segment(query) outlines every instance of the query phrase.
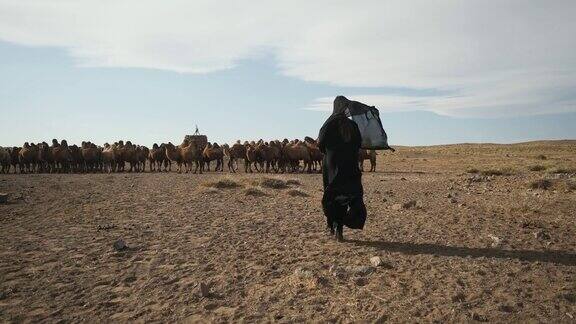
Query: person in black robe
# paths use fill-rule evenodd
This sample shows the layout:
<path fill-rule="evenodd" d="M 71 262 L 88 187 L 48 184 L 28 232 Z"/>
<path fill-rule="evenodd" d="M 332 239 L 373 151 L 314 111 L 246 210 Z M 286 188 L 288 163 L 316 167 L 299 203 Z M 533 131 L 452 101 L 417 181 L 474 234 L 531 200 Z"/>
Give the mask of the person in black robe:
<path fill-rule="evenodd" d="M 324 193 L 322 201 L 323 210 L 326 217 L 327 226 L 330 234 L 335 236 L 338 241 L 343 241 L 343 226 L 362 230 L 366 217 L 366 210 L 363 200 L 363 189 L 361 179 L 361 172 L 358 165 L 358 156 L 361 145 L 361 135 L 356 123 L 348 118 L 345 113 L 345 108 L 336 104 L 333 113 L 326 121 L 320 130 L 318 140 L 319 148 L 324 155 L 323 164 L 323 179 Z"/>

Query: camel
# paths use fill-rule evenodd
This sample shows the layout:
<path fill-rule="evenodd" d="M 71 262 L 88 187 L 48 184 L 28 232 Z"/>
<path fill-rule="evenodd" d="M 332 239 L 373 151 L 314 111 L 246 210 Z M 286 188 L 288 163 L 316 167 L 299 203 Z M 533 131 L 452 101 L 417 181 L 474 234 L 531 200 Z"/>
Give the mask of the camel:
<path fill-rule="evenodd" d="M 161 172 L 162 170 L 162 165 L 166 158 L 165 151 L 165 145 L 161 143 L 160 147 L 157 143 L 154 143 L 151 150 L 149 152 L 148 156 L 149 164 L 149 168 L 150 172 L 152 172 L 156 171 Z"/>
<path fill-rule="evenodd" d="M 223 171 L 223 158 L 224 156 L 223 149 L 216 143 L 213 144 L 207 143 L 206 147 L 204 148 L 203 153 L 204 160 L 207 166 L 207 171 L 210 171 L 210 162 L 214 160 L 216 161 L 215 171 Z"/>
<path fill-rule="evenodd" d="M 271 144 L 265 143 L 259 144 L 256 148 L 257 155 L 260 157 L 259 164 L 260 162 L 260 169 L 265 172 L 269 173 L 271 169 L 278 173 L 277 163 L 280 158 L 281 148 L 273 142 L 269 143 Z"/>
<path fill-rule="evenodd" d="M 51 148 L 46 142 L 41 142 L 43 143 L 38 144 L 38 173 L 47 172 L 51 173 L 54 172 L 54 160 Z"/>
<path fill-rule="evenodd" d="M 36 144 L 26 142 L 22 148 L 19 153 L 20 169 L 21 173 L 33 173 L 36 169 L 37 164 L 38 160 L 38 148 Z"/>
<path fill-rule="evenodd" d="M 69 162 L 71 171 L 78 172 L 82 171 L 84 168 L 84 160 L 82 156 L 82 152 L 81 147 L 77 146 L 76 144 L 69 146 L 66 145 L 70 153 L 70 160 Z M 62 143 L 61 146 L 65 146 Z"/>
<path fill-rule="evenodd" d="M 105 143 L 101 155 L 102 155 L 103 171 L 109 173 L 113 171 L 115 171 L 116 165 L 115 151 L 113 147 L 108 143 Z"/>
<path fill-rule="evenodd" d="M 181 173 L 182 162 L 182 157 L 181 150 L 180 146 L 174 146 L 170 141 L 169 143 L 165 145 L 165 151 L 167 159 L 171 162 L 176 162 L 178 167 L 177 173 Z"/>
<path fill-rule="evenodd" d="M 62 140 L 61 144 L 56 143 L 51 146 L 52 155 L 54 160 L 55 166 L 55 171 L 60 172 L 69 172 L 71 163 L 73 160 L 72 153 L 68 146 L 66 140 Z"/>
<path fill-rule="evenodd" d="M 204 151 L 193 141 L 189 141 L 189 142 L 185 140 L 180 146 L 181 155 L 182 157 L 182 161 L 185 166 L 185 172 L 187 173 L 192 171 L 192 165 L 194 162 L 195 166 L 194 174 L 198 173 L 202 174 L 203 170 L 204 158 Z"/>
<path fill-rule="evenodd" d="M 81 155 L 83 163 L 80 164 L 80 169 L 85 172 L 95 172 L 99 164 L 100 158 L 100 152 L 96 145 L 90 142 L 82 142 L 80 150 Z"/>
<path fill-rule="evenodd" d="M 375 150 L 371 150 L 369 151 L 364 149 L 360 149 L 359 152 L 359 167 L 362 172 L 364 171 L 364 160 L 370 160 L 371 167 L 369 172 L 375 172 L 376 168 L 376 156 L 377 154 Z"/>
<path fill-rule="evenodd" d="M 318 171 L 320 172 L 322 171 L 322 167 L 323 155 L 318 146 L 317 141 L 309 137 L 305 137 L 304 141 L 306 146 L 309 148 L 312 161 L 313 165 L 312 167 L 314 171 Z"/>
<path fill-rule="evenodd" d="M 9 173 L 11 165 L 11 157 L 9 152 L 7 149 L 0 147 L 0 173 Z"/>
<path fill-rule="evenodd" d="M 253 173 L 252 167 L 252 163 L 257 172 L 259 172 L 258 165 L 259 160 L 260 162 L 260 157 L 258 151 L 256 150 L 256 146 L 255 142 L 252 141 L 251 143 L 245 144 L 246 149 L 245 164 L 245 172 Z"/>
<path fill-rule="evenodd" d="M 127 171 L 129 172 L 138 171 L 137 167 L 138 163 L 138 161 L 136 149 L 136 145 L 132 144 L 131 141 L 127 141 L 123 147 L 122 148 L 122 159 L 123 163 L 129 163 L 130 167 L 131 168 Z"/>
<path fill-rule="evenodd" d="M 228 168 L 230 172 L 234 172 L 235 173 L 238 168 L 237 163 L 238 165 L 238 160 L 241 159 L 246 160 L 246 146 L 241 144 L 239 140 L 229 148 L 224 150 L 225 155 L 228 156 Z M 235 165 L 236 162 L 236 167 Z"/>
<path fill-rule="evenodd" d="M 143 172 L 145 171 L 145 167 L 146 161 L 149 155 L 149 150 L 146 146 L 142 146 L 138 145 L 136 148 L 137 166 L 137 171 Z"/>
<path fill-rule="evenodd" d="M 11 154 L 10 155 L 11 164 L 14 170 L 14 173 L 17 173 L 17 171 L 19 168 L 20 163 L 19 160 L 19 153 L 21 149 L 22 148 L 16 147 L 13 147 L 7 151 Z"/>
<path fill-rule="evenodd" d="M 299 165 L 301 159 L 304 163 L 302 171 L 307 170 L 308 174 L 312 172 L 312 162 L 309 149 L 304 143 L 296 140 L 291 144 L 287 144 L 282 147 L 282 172 L 286 172 L 286 166 L 289 165 L 293 173 L 299 171 Z"/>

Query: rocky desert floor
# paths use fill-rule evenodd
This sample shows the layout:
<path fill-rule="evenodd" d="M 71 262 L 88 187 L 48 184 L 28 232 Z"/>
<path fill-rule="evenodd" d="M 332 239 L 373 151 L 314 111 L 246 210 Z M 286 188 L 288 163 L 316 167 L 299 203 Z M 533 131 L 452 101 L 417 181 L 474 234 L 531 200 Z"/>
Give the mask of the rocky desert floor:
<path fill-rule="evenodd" d="M 169 173 L 73 174 L 0 175 L 0 192 L 9 193 L 8 203 L 0 204 L 0 322 L 123 322 L 127 321 L 192 322 L 469 322 L 473 321 L 572 323 L 576 321 L 576 141 L 552 141 L 510 145 L 470 144 L 424 147 L 399 147 L 396 153 L 385 152 L 378 155 L 377 173 L 364 173 L 365 199 L 369 213 L 364 231 L 345 230 L 346 243 L 339 243 L 327 236 L 320 201 L 322 194 L 320 174 L 233 174 L 213 172 L 201 175 Z"/>

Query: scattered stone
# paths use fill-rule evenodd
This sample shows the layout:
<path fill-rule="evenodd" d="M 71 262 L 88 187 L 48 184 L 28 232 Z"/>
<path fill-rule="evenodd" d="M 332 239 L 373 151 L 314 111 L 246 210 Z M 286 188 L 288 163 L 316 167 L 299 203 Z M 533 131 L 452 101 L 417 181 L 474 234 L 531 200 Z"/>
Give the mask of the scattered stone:
<path fill-rule="evenodd" d="M 549 234 L 542 230 L 539 230 L 533 233 L 533 234 L 536 239 L 543 240 L 550 240 L 550 238 L 551 238 Z"/>
<path fill-rule="evenodd" d="M 304 279 L 312 278 L 313 276 L 313 272 L 309 270 L 306 270 L 302 268 L 296 268 L 294 271 L 294 275 L 299 278 Z"/>
<path fill-rule="evenodd" d="M 410 200 L 402 205 L 402 208 L 407 209 L 418 207 L 420 205 L 418 201 L 414 200 Z"/>
<path fill-rule="evenodd" d="M 514 311 L 514 308 L 512 306 L 503 304 L 498 307 L 498 310 L 502 312 L 510 313 Z"/>
<path fill-rule="evenodd" d="M 371 263 L 374 267 L 378 267 L 382 265 L 383 263 L 382 259 L 378 256 L 375 256 L 369 259 Z"/>
<path fill-rule="evenodd" d="M 475 312 L 471 314 L 471 316 L 472 320 L 480 322 L 488 322 L 488 318 L 484 315 L 479 314 Z"/>
<path fill-rule="evenodd" d="M 196 294 L 201 297 L 205 298 L 210 296 L 210 291 L 209 287 L 206 283 L 202 282 L 200 282 L 196 287 Z"/>
<path fill-rule="evenodd" d="M 337 265 L 331 265 L 329 269 L 329 273 L 333 276 L 339 279 L 345 279 L 347 276 L 348 275 L 345 269 L 344 268 Z"/>
<path fill-rule="evenodd" d="M 112 224 L 105 224 L 103 225 L 98 225 L 97 231 L 98 229 L 98 231 L 103 230 L 107 230 L 112 229 L 117 227 L 116 225 Z"/>
<path fill-rule="evenodd" d="M 404 181 L 408 180 L 404 177 L 400 177 L 402 178 L 400 180 Z"/>
<path fill-rule="evenodd" d="M 2 204 L 7 203 L 8 199 L 8 194 L 2 193 L 0 193 L 0 204 Z"/>
<path fill-rule="evenodd" d="M 451 197 L 450 202 L 454 204 L 458 202 L 458 201 L 455 197 Z"/>
<path fill-rule="evenodd" d="M 402 205 L 400 204 L 395 204 L 391 206 L 392 210 L 400 210 L 402 209 Z"/>
<path fill-rule="evenodd" d="M 116 240 L 113 245 L 114 249 L 118 251 L 122 251 L 128 249 L 128 247 L 125 241 L 121 238 L 117 240 Z"/>
<path fill-rule="evenodd" d="M 490 234 L 488 236 L 493 242 L 491 243 L 491 247 L 493 248 L 497 248 L 501 246 L 502 244 L 502 240 L 498 237 L 494 235 Z"/>
<path fill-rule="evenodd" d="M 373 272 L 374 270 L 374 268 L 369 266 L 357 266 L 355 267 L 349 267 L 349 269 L 348 269 L 353 275 L 360 276 L 365 276 Z"/>
<path fill-rule="evenodd" d="M 355 284 L 360 287 L 367 285 L 368 281 L 367 279 L 363 277 L 358 277 L 360 278 L 356 278 L 354 281 Z"/>

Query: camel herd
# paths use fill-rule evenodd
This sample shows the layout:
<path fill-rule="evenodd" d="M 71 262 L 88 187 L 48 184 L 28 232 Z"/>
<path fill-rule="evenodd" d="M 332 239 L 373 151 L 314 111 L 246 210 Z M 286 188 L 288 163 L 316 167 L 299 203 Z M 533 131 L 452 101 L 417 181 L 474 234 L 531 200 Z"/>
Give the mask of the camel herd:
<path fill-rule="evenodd" d="M 228 172 L 237 173 L 241 162 L 245 173 L 260 172 L 321 172 L 323 155 L 314 139 L 306 137 L 304 141 L 283 139 L 266 142 L 262 140 L 242 143 L 238 141 L 232 145 L 212 143 L 204 145 L 185 139 L 181 145 L 175 145 L 171 143 L 153 144 L 152 148 L 121 141 L 112 144 L 106 143 L 101 147 L 89 142 L 83 142 L 79 145 L 68 145 L 66 140 L 58 141 L 54 138 L 51 144 L 44 142 L 37 144 L 27 142 L 21 147 L 0 148 L 0 173 L 18 173 L 54 173 L 137 172 L 144 172 L 147 164 L 149 172 L 170 172 L 175 164 L 177 173 L 186 172 L 201 173 L 209 170 L 212 160 L 216 163 L 214 171 L 224 171 L 224 162 L 226 157 Z M 370 160 L 371 165 L 370 171 L 375 171 L 376 163 L 376 151 L 361 150 L 359 156 L 359 166 L 363 169 L 363 160 Z"/>

